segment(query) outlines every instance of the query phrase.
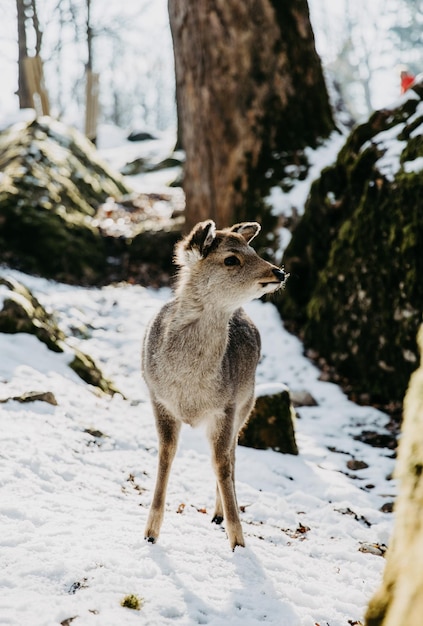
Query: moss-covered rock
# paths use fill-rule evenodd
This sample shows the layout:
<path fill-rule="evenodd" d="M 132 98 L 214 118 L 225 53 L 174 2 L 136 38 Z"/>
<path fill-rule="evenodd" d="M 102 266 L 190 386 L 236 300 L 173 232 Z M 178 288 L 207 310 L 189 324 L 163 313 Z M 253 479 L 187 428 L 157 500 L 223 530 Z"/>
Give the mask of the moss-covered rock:
<path fill-rule="evenodd" d="M 240 433 L 239 444 L 248 447 L 259 449 L 266 449 L 270 448 L 281 453 L 297 455 L 298 449 L 296 444 L 294 426 L 295 412 L 292 406 L 288 387 L 278 384 L 279 389 L 260 395 L 259 389 L 254 408 L 246 425 Z"/>
<path fill-rule="evenodd" d="M 182 230 L 183 226 L 181 222 L 173 221 L 168 224 L 165 228 L 158 230 L 142 230 L 133 238 L 128 248 L 129 262 L 148 262 L 165 271 L 174 272 L 173 257 L 174 249 L 175 245 L 182 235 Z"/>
<path fill-rule="evenodd" d="M 6 287 L 7 293 L 3 303 L 3 307 L 0 311 L 0 332 L 7 333 L 15 333 L 22 332 L 33 334 L 41 341 L 46 344 L 48 348 L 56 352 L 64 352 L 61 343 L 65 338 L 65 335 L 58 327 L 53 316 L 46 311 L 45 309 L 26 287 L 17 281 L 11 278 L 0 278 L 0 285 Z"/>
<path fill-rule="evenodd" d="M 416 334 L 423 308 L 423 205 L 421 198 L 423 179 L 423 84 L 417 84 L 400 102 L 397 107 L 375 112 L 367 122 L 353 130 L 333 167 L 327 168 L 313 185 L 301 220 L 284 255 L 284 265 L 291 275 L 284 298 L 279 303 L 281 314 L 288 324 L 302 334 L 306 346 L 312 348 L 350 382 L 354 390 L 369 392 L 373 400 L 398 402 L 402 399 L 411 373 L 417 363 Z"/>
<path fill-rule="evenodd" d="M 30 272 L 67 281 L 94 282 L 104 275 L 107 267 L 107 246 L 101 232 L 92 220 L 99 205 L 109 197 L 118 198 L 130 191 L 119 175 L 113 173 L 98 157 L 94 146 L 80 133 L 48 118 L 42 118 L 29 123 L 15 125 L 0 134 L 0 260 Z"/>
<path fill-rule="evenodd" d="M 170 214 L 180 202 L 173 201 L 174 195 L 131 193 L 120 174 L 114 173 L 100 160 L 94 145 L 78 132 L 48 118 L 43 118 L 30 123 L 15 125 L 0 134 L 0 261 L 18 269 L 64 282 L 90 284 L 127 280 L 156 285 L 168 284 L 174 243 L 180 237 L 183 226 L 183 217 L 169 218 L 154 214 L 154 202 L 167 202 Z M 175 163 L 166 161 L 156 167 L 170 166 Z"/>
<path fill-rule="evenodd" d="M 105 378 L 103 374 L 92 358 L 88 355 L 74 348 L 75 356 L 69 365 L 72 370 L 83 380 L 89 384 L 99 388 L 104 392 L 112 395 L 118 392 L 118 390 L 111 381 Z"/>
<path fill-rule="evenodd" d="M 421 566 L 423 555 L 423 527 L 421 522 L 423 514 L 423 360 L 420 367 L 412 376 L 405 399 L 403 423 L 396 470 L 396 476 L 399 481 L 399 494 L 395 507 L 396 520 L 390 546 L 387 555 L 387 560 L 382 585 L 370 602 L 366 617 L 366 626 L 420 626 L 422 622 L 423 608 L 423 575 Z M 420 351 L 423 358 L 423 326 L 419 334 Z"/>
<path fill-rule="evenodd" d="M 13 396 L 0 399 L 0 403 L 5 403 L 11 400 L 24 404 L 38 401 L 47 403 L 54 406 L 58 405 L 56 398 L 52 392 L 48 391 L 44 392 L 34 391 L 29 391 L 16 396 Z"/>
<path fill-rule="evenodd" d="M 69 366 L 82 380 L 100 389 L 104 392 L 112 395 L 118 391 L 114 384 L 105 378 L 101 371 L 91 357 L 76 349 L 66 346 L 66 336 L 59 328 L 53 315 L 47 312 L 43 306 L 23 284 L 11 278 L 0 278 L 0 296 L 6 287 L 3 302 L 3 307 L 0 311 L 0 332 L 13 334 L 22 332 L 35 335 L 41 341 L 51 350 L 55 352 L 64 352 L 65 347 L 75 354 Z"/>

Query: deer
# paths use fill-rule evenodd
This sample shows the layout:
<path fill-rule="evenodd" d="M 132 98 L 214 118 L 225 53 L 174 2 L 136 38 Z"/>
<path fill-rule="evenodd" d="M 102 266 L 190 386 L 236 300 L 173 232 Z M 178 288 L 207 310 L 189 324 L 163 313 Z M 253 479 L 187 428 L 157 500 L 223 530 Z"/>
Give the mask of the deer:
<path fill-rule="evenodd" d="M 247 302 L 277 291 L 288 277 L 282 269 L 261 258 L 249 244 L 262 228 L 257 222 L 243 222 L 218 231 L 212 219 L 197 224 L 188 235 L 175 245 L 174 262 L 179 268 L 173 298 L 163 306 L 150 323 L 144 337 L 142 353 L 142 371 L 150 394 L 158 438 L 158 461 L 156 483 L 145 529 L 145 539 L 152 544 L 157 541 L 163 521 L 167 487 L 182 424 L 194 427 L 204 424 L 211 450 L 212 464 L 216 477 L 216 499 L 212 523 L 221 524 L 225 520 L 225 528 L 232 551 L 245 545 L 235 490 L 235 453 L 239 432 L 246 422 L 254 405 L 255 375 L 260 356 L 261 344 L 259 331 L 241 307 Z"/>

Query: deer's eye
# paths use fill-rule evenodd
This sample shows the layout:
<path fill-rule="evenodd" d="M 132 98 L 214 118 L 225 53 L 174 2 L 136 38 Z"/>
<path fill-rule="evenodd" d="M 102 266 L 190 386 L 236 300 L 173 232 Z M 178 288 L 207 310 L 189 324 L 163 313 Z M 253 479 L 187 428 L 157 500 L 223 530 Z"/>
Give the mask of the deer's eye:
<path fill-rule="evenodd" d="M 240 261 L 237 256 L 233 255 L 230 256 L 225 258 L 224 260 L 224 264 L 229 267 L 232 266 L 240 265 Z"/>

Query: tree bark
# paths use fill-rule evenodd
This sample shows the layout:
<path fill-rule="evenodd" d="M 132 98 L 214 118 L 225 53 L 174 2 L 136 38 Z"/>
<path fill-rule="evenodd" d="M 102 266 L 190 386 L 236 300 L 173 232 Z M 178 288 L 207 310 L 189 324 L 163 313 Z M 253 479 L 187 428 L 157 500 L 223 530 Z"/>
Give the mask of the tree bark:
<path fill-rule="evenodd" d="M 221 228 L 237 220 L 254 218 L 281 152 L 294 151 L 317 143 L 319 138 L 327 137 L 334 126 L 319 58 L 316 53 L 306 0 L 195 0 L 169 0 L 169 16 L 174 44 L 177 98 L 186 162 L 184 177 L 184 188 L 186 196 L 186 228 L 199 220 L 213 218 Z"/>
<path fill-rule="evenodd" d="M 25 75 L 24 64 L 24 59 L 28 56 L 26 32 L 26 20 L 27 20 L 25 0 L 16 0 L 17 16 L 18 42 L 18 89 L 19 105 L 20 109 L 26 108 L 30 108 L 33 106 Z"/>
<path fill-rule="evenodd" d="M 41 49 L 42 45 L 43 33 L 40 27 L 40 23 L 38 17 L 37 7 L 36 4 L 36 0 L 31 0 L 32 20 L 36 40 L 35 45 L 35 56 L 41 56 Z"/>
<path fill-rule="evenodd" d="M 93 43 L 94 35 L 92 26 L 91 21 L 91 0 L 86 0 L 86 8 L 87 12 L 86 21 L 86 31 L 87 53 L 87 57 L 86 70 L 93 71 Z"/>
<path fill-rule="evenodd" d="M 405 397 L 404 408 L 404 416 L 395 475 L 399 482 L 399 493 L 395 506 L 395 524 L 388 552 L 383 580 L 382 584 L 371 600 L 366 616 L 366 626 L 421 626 L 423 613 L 423 572 L 422 568 L 423 548 L 423 364 L 423 326 L 421 326 L 418 340 L 422 360 L 420 366 L 413 374 Z"/>

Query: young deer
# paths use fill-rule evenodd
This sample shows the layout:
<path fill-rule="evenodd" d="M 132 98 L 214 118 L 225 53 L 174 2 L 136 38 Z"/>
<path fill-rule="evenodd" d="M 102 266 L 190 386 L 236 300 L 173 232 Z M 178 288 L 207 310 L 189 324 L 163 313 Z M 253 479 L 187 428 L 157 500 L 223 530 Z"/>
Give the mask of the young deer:
<path fill-rule="evenodd" d="M 237 546 L 244 546 L 244 538 L 239 518 L 234 479 L 235 449 L 239 432 L 249 416 L 254 400 L 255 373 L 260 354 L 260 337 L 257 329 L 240 307 L 243 303 L 280 289 L 286 276 L 281 269 L 261 259 L 248 244 L 260 231 L 260 224 L 253 222 L 241 223 L 218 232 L 212 219 L 198 224 L 175 248 L 175 263 L 181 266 L 174 299 L 165 305 L 153 320 L 144 338 L 143 355 L 143 374 L 149 388 L 156 421 L 159 443 L 158 469 L 155 490 L 145 530 L 145 538 L 153 544 L 158 538 L 163 518 L 167 485 L 182 422 L 194 426 L 205 423 L 212 452 L 212 460 L 217 480 L 215 512 L 212 521 L 219 524 L 225 519 L 227 533 L 232 551 Z"/>

